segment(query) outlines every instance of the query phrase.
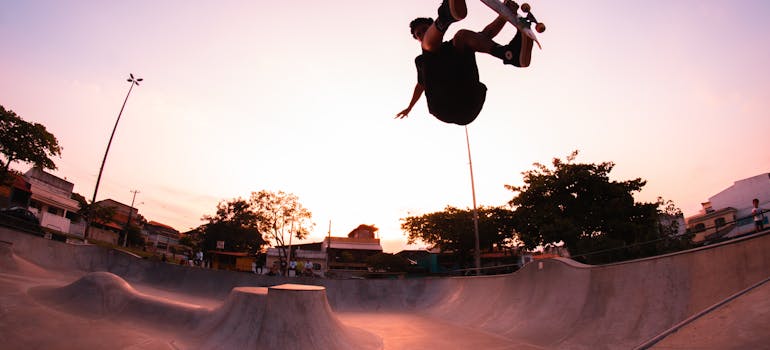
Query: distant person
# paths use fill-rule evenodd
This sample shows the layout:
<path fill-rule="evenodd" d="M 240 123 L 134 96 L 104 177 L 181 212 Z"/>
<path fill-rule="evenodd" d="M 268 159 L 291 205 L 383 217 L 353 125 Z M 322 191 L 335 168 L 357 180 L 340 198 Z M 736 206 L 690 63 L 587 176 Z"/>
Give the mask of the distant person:
<path fill-rule="evenodd" d="M 255 262 L 258 275 L 259 274 L 264 274 L 263 269 L 265 265 L 266 261 L 265 262 L 266 258 L 265 256 L 262 252 L 258 252 L 256 256 Z"/>
<path fill-rule="evenodd" d="M 274 265 L 272 265 L 268 273 L 266 274 L 269 276 L 277 276 L 278 274 L 278 266 Z"/>
<path fill-rule="evenodd" d="M 764 222 L 765 218 L 763 209 L 759 207 L 759 200 L 756 198 L 752 200 L 753 204 L 752 213 L 755 225 L 756 232 L 762 231 L 764 228 Z"/>
<path fill-rule="evenodd" d="M 202 266 L 203 261 L 204 257 L 203 251 L 199 250 L 196 255 L 197 262 L 196 263 L 197 266 Z"/>
<path fill-rule="evenodd" d="M 293 271 L 296 277 L 296 272 L 297 262 L 293 260 L 289 262 L 289 276 L 291 276 L 291 272 Z"/>
<path fill-rule="evenodd" d="M 161 261 L 165 263 L 166 262 L 168 261 L 167 258 L 166 254 L 163 254 L 161 258 Z"/>
<path fill-rule="evenodd" d="M 297 264 L 295 272 L 295 276 L 301 276 L 304 272 L 305 267 L 305 263 L 302 261 L 298 261 Z"/>

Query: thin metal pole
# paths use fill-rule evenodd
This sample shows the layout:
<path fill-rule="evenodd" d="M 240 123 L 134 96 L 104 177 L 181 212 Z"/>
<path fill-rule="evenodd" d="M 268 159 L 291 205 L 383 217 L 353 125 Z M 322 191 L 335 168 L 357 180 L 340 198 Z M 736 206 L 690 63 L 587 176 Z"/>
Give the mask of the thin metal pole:
<path fill-rule="evenodd" d="M 475 190 L 475 186 L 472 163 L 470 145 L 469 141 L 468 128 L 466 124 L 465 129 L 466 141 L 468 153 L 470 172 L 471 185 L 473 201 L 473 219 L 474 223 L 475 243 L 474 260 L 475 258 L 476 275 L 480 274 L 481 263 L 480 254 L 479 232 L 478 217 L 476 198 Z"/>

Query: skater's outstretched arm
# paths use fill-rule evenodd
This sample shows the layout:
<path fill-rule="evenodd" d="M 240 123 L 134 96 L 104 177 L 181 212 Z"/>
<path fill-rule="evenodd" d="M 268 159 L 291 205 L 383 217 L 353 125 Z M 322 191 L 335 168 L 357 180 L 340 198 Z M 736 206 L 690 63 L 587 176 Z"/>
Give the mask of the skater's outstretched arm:
<path fill-rule="evenodd" d="M 417 83 L 414 89 L 412 98 L 407 108 L 397 114 L 395 118 L 398 119 L 402 119 L 407 117 L 413 107 L 422 95 L 424 91 L 424 87 L 421 83 Z"/>

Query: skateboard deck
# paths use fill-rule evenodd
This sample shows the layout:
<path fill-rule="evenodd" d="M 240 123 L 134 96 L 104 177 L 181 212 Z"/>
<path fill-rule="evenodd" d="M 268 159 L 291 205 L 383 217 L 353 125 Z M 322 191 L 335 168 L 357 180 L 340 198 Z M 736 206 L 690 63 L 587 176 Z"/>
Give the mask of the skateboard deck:
<path fill-rule="evenodd" d="M 545 30 L 545 25 L 542 23 L 537 21 L 531 12 L 531 6 L 525 3 L 519 8 L 528 15 L 522 17 L 519 13 L 515 13 L 500 0 L 481 0 L 482 2 L 500 15 L 504 17 L 521 32 L 535 42 L 541 50 L 542 47 L 535 33 L 532 29 L 532 23 L 535 23 L 537 31 L 541 33 Z"/>

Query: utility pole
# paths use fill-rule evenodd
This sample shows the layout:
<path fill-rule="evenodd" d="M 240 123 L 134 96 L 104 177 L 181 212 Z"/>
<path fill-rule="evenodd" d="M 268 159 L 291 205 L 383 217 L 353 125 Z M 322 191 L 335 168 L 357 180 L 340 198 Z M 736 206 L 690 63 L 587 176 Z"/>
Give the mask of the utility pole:
<path fill-rule="evenodd" d="M 130 227 L 131 219 L 134 208 L 134 205 L 137 193 L 141 192 L 137 190 L 132 190 L 133 196 L 128 216 L 128 219 L 124 228 L 123 246 L 127 248 L 128 231 Z"/>

